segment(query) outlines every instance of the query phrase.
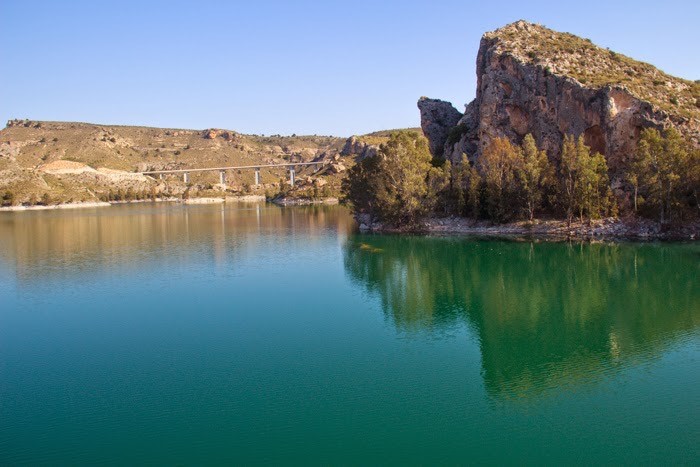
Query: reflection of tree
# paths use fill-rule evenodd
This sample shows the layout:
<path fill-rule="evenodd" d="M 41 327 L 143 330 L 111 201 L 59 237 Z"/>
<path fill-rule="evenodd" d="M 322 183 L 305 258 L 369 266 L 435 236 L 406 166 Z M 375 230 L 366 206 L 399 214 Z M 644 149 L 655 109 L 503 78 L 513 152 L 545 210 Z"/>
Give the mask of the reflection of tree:
<path fill-rule="evenodd" d="M 667 344 L 678 333 L 695 329 L 700 321 L 700 267 L 696 245 L 647 245 L 553 244 L 387 236 L 358 236 L 348 239 L 345 250 L 345 267 L 350 276 L 380 296 L 384 311 L 399 329 L 433 329 L 468 322 L 480 338 L 485 384 L 490 393 L 503 396 L 544 389 L 551 383 L 566 384 Z"/>

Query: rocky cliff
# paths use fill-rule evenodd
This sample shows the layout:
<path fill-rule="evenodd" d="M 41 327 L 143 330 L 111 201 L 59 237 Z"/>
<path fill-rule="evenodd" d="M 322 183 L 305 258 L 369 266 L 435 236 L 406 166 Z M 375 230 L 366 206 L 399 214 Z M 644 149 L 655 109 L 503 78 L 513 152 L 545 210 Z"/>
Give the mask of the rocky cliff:
<path fill-rule="evenodd" d="M 474 158 L 489 140 L 498 136 L 505 136 L 518 143 L 528 133 L 532 133 L 539 145 L 544 148 L 552 159 L 557 160 L 563 136 L 567 134 L 584 135 L 587 144 L 607 157 L 609 166 L 614 175 L 621 168 L 635 148 L 640 131 L 647 127 L 664 128 L 673 125 L 695 144 L 700 143 L 700 82 L 692 82 L 668 75 L 652 66 L 596 46 L 587 39 L 554 31 L 539 25 L 519 21 L 482 36 L 477 59 L 477 84 L 476 97 L 461 114 L 447 103 L 422 97 L 418 104 L 421 114 L 421 125 L 435 155 L 458 160 L 463 152 Z"/>

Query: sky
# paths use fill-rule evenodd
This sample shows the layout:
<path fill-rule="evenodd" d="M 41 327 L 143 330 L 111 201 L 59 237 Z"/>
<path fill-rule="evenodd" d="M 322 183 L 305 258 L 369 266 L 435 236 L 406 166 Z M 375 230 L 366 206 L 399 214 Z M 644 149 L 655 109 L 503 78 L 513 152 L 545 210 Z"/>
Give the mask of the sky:
<path fill-rule="evenodd" d="M 480 37 L 485 32 L 522 19 L 592 39 L 594 43 L 657 66 L 668 73 L 691 80 L 700 79 L 700 1 L 616 1 L 556 2 L 512 0 L 484 1 L 258 1 L 34 1 L 0 0 L 0 122 L 15 118 L 198 129 L 214 127 L 254 134 L 311 134 L 345 136 L 387 129 L 419 126 L 418 97 L 425 96 L 451 101 L 460 112 L 476 93 L 475 63 Z"/>

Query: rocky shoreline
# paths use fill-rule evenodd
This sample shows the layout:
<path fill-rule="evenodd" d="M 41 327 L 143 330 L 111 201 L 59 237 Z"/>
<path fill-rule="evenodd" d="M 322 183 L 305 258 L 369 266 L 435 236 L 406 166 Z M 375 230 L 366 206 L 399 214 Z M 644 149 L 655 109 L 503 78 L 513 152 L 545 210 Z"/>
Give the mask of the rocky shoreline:
<path fill-rule="evenodd" d="M 366 217 L 361 216 L 356 218 L 362 232 L 443 235 L 467 235 L 491 237 L 516 237 L 539 238 L 547 240 L 623 240 L 646 241 L 664 240 L 683 241 L 696 241 L 700 239 L 700 223 L 696 223 L 662 229 L 659 223 L 643 219 L 619 219 L 611 218 L 589 221 L 573 221 L 570 225 L 567 221 L 557 220 L 536 220 L 532 222 L 524 221 L 502 224 L 495 224 L 485 221 L 475 221 L 471 219 L 455 217 L 440 218 L 436 217 L 429 218 L 418 227 L 410 228 L 398 228 L 377 223 L 369 224 Z"/>
<path fill-rule="evenodd" d="M 285 197 L 283 198 L 276 198 L 270 201 L 274 204 L 281 206 L 290 206 L 323 205 L 335 205 L 339 204 L 338 198 L 332 197 L 318 199 Z"/>

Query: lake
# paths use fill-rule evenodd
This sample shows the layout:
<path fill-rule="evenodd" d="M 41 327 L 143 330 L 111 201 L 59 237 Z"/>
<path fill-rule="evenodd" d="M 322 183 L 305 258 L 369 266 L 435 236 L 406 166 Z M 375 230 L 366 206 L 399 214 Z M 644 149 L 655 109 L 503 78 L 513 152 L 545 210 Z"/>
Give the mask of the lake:
<path fill-rule="evenodd" d="M 68 211 L 0 213 L 0 465 L 179 464 L 502 464 L 699 464 L 700 456 L 700 247 L 699 243 L 593 244 L 490 240 L 462 237 L 381 236 L 358 234 L 348 212 L 341 207 L 195 206 L 150 203 Z"/>

